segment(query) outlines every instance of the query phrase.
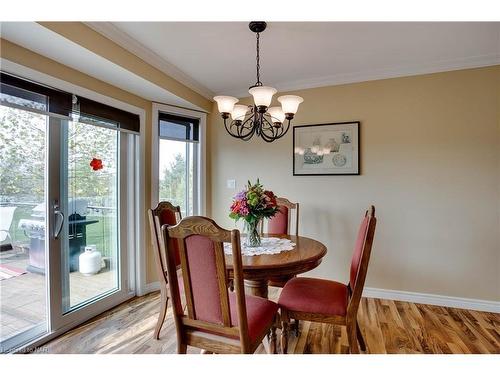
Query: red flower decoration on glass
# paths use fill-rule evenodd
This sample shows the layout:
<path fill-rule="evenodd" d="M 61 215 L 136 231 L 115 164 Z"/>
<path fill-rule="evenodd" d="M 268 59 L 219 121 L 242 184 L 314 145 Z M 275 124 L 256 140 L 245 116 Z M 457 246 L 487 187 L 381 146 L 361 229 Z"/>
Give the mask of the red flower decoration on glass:
<path fill-rule="evenodd" d="M 90 163 L 91 168 L 95 171 L 97 171 L 104 168 L 103 167 L 102 160 L 97 158 L 93 158 Z"/>

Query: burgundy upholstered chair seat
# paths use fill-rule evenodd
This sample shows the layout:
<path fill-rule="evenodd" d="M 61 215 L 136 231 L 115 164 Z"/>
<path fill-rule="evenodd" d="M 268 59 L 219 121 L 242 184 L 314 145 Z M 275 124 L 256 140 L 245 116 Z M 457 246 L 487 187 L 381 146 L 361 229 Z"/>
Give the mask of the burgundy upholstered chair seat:
<path fill-rule="evenodd" d="M 253 343 L 258 339 L 269 325 L 273 319 L 278 310 L 278 304 L 263 298 L 247 295 L 245 297 L 246 301 L 248 332 L 251 342 Z M 229 297 L 231 320 L 231 324 L 237 327 L 239 324 L 237 307 L 236 294 L 232 292 L 229 293 Z M 229 336 L 222 334 L 220 335 L 223 336 L 237 339 L 240 337 L 234 336 Z M 203 329 L 200 329 L 202 331 L 212 333 L 214 333 Z"/>
<path fill-rule="evenodd" d="M 327 315 L 345 316 L 347 312 L 348 298 L 348 291 L 347 286 L 341 283 L 333 281 L 313 278 L 297 277 L 287 282 L 283 289 L 279 298 L 278 304 L 290 311 L 304 312 L 309 313 L 317 313 Z"/>
<path fill-rule="evenodd" d="M 269 325 L 274 318 L 278 310 L 278 305 L 275 303 L 266 299 L 254 296 L 245 295 L 246 303 L 249 336 L 251 341 L 254 342 L 257 338 L 261 336 L 263 332 Z M 236 297 L 236 293 L 229 293 L 229 298 L 232 324 L 238 327 L 238 318 Z"/>

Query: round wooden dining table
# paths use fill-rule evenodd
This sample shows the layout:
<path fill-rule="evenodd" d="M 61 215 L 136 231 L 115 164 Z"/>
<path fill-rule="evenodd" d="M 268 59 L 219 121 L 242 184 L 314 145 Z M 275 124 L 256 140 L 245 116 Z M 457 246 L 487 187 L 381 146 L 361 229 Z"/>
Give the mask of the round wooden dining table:
<path fill-rule="evenodd" d="M 318 266 L 327 252 L 327 247 L 318 241 L 305 237 L 300 236 L 268 234 L 262 237 L 268 237 L 287 238 L 296 244 L 292 250 L 284 251 L 277 254 L 271 254 L 248 256 L 242 256 L 243 274 L 245 286 L 247 293 L 264 298 L 268 298 L 268 286 L 269 280 L 287 280 L 296 275 L 312 270 Z M 226 255 L 226 266 L 229 272 L 229 277 L 233 278 L 232 267 L 233 262 L 231 255 Z"/>

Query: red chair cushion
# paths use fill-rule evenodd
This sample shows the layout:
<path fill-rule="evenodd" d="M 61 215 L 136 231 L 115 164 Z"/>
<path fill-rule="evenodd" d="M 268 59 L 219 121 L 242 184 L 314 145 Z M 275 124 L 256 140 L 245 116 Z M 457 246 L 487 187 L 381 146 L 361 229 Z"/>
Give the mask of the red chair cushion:
<path fill-rule="evenodd" d="M 279 210 L 276 215 L 268 220 L 268 233 L 273 234 L 288 234 L 288 219 L 289 211 L 286 206 L 279 206 Z"/>
<path fill-rule="evenodd" d="M 278 301 L 279 306 L 291 311 L 313 313 L 317 313 L 332 316 L 345 316 L 347 311 L 348 299 L 348 291 L 347 286 L 341 283 L 333 281 L 313 278 L 298 277 L 290 280 L 284 287 Z"/>
<path fill-rule="evenodd" d="M 248 327 L 249 335 L 251 342 L 255 342 L 257 339 L 271 323 L 278 310 L 278 305 L 275 303 L 264 298 L 246 295 L 246 303 Z M 235 293 L 229 293 L 229 298 L 231 314 L 231 321 L 234 326 L 238 326 L 239 324 L 237 302 Z"/>

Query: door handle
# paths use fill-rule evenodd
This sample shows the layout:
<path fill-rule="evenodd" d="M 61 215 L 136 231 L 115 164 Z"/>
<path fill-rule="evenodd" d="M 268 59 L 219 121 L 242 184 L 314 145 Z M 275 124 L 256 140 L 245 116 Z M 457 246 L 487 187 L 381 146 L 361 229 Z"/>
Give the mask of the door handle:
<path fill-rule="evenodd" d="M 60 210 L 57 201 L 54 205 L 55 224 L 54 235 L 54 239 L 58 239 L 63 227 L 64 221 L 65 218 L 63 213 Z M 58 221 L 57 219 L 59 216 L 60 220 Z"/>

